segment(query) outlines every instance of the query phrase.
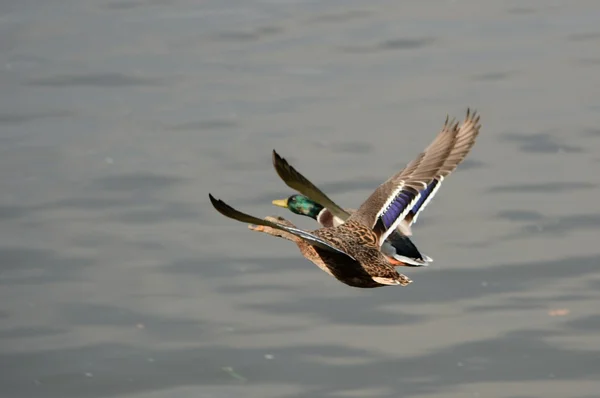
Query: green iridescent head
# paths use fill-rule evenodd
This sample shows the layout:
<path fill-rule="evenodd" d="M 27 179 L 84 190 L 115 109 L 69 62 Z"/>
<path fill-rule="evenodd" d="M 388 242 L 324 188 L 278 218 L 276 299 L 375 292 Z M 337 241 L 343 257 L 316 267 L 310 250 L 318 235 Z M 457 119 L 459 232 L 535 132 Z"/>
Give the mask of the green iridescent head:
<path fill-rule="evenodd" d="M 312 218 L 316 220 L 318 215 L 324 207 L 302 195 L 296 194 L 286 199 L 276 200 L 272 202 L 276 206 L 288 209 L 294 213 L 307 216 Z"/>

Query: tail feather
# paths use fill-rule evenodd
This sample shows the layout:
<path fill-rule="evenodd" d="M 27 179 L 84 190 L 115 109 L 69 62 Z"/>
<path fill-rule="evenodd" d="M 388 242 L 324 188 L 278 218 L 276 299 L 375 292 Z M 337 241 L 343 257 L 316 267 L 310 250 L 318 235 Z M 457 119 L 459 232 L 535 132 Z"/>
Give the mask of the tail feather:
<path fill-rule="evenodd" d="M 393 233 L 382 246 L 382 251 L 386 254 L 401 262 L 406 264 L 408 266 L 416 266 L 414 267 L 426 266 L 433 261 L 430 257 L 422 254 L 413 243 L 408 236 L 404 236 L 398 233 Z"/>

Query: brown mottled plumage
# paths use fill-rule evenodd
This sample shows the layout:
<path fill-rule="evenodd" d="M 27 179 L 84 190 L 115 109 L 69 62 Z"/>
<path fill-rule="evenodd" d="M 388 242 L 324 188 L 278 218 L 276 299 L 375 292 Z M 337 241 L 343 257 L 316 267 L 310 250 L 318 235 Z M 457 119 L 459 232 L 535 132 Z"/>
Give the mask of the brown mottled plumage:
<path fill-rule="evenodd" d="M 369 288 L 390 285 L 406 285 L 412 282 L 409 278 L 397 272 L 382 252 L 380 247 L 416 204 L 427 187 L 437 178 L 443 179 L 444 174 L 452 165 L 446 166 L 446 162 L 453 157 L 453 149 L 459 145 L 463 149 L 468 142 L 471 146 L 480 129 L 479 117 L 467 111 L 467 117 L 461 126 L 447 120 L 442 130 L 426 150 L 399 172 L 380 185 L 358 210 L 348 217 L 346 212 L 326 197 L 314 200 L 324 205 L 339 217 L 336 213 L 344 214 L 345 223 L 337 226 L 321 228 L 311 232 L 299 229 L 283 218 L 269 217 L 262 219 L 240 212 L 209 194 L 211 202 L 216 209 L 225 216 L 242 222 L 251 224 L 250 229 L 276 236 L 295 242 L 304 256 L 325 271 L 347 285 L 363 288 Z M 321 191 L 300 175 L 304 180 L 301 185 L 284 179 L 288 185 L 309 197 L 307 191 L 318 196 Z M 456 154 L 453 159 L 463 159 L 466 152 L 462 155 Z"/>
<path fill-rule="evenodd" d="M 373 288 L 388 285 L 407 285 L 413 281 L 407 277 L 398 273 L 381 252 L 377 243 L 377 236 L 368 227 L 352 222 L 348 222 L 338 227 L 330 228 L 322 228 L 314 231 L 308 232 L 297 229 L 291 222 L 280 217 L 267 217 L 263 220 L 240 212 L 236 210 L 209 194 L 210 199 L 214 207 L 223 215 L 250 224 L 249 229 L 286 239 L 296 243 L 304 257 L 311 261 L 321 269 L 347 285 L 360 288 Z"/>
<path fill-rule="evenodd" d="M 282 237 L 296 243 L 304 257 L 311 261 L 324 271 L 346 284 L 354 287 L 365 288 L 371 288 L 394 284 L 407 285 L 413 281 L 407 277 L 399 273 L 392 267 L 377 267 L 381 255 L 373 232 L 359 224 L 350 223 L 344 228 L 333 231 L 325 228 L 312 232 L 317 236 L 334 244 L 356 260 L 351 262 L 342 255 L 312 246 L 304 240 L 286 232 L 263 226 L 249 225 L 249 229 Z M 295 227 L 291 222 L 280 217 L 266 217 L 266 219 L 292 227 Z M 369 247 L 373 250 L 355 250 L 356 247 Z"/>

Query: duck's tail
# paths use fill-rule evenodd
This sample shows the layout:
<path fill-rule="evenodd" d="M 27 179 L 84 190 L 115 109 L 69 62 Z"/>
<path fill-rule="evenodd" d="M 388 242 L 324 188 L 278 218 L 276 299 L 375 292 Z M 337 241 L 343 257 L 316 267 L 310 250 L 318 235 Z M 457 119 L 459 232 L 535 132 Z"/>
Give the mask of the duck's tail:
<path fill-rule="evenodd" d="M 410 238 L 397 233 L 393 233 L 384 243 L 381 248 L 383 253 L 399 262 L 403 263 L 402 265 L 414 267 L 420 267 L 428 265 L 434 260 L 428 256 L 421 253 L 410 239 Z"/>

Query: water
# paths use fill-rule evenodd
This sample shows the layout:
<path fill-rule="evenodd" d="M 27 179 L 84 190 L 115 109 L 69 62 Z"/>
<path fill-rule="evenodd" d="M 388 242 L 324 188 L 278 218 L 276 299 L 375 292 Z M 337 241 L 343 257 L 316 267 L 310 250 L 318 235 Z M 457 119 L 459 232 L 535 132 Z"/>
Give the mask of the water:
<path fill-rule="evenodd" d="M 600 30 L 598 1 L 368 1 L 38 1 L 0 3 L 0 365 L 0 396 L 9 398 L 164 397 L 423 397 L 574 398 L 595 397 L 600 387 L 599 327 L 600 251 L 598 247 L 600 163 Z M 253 215 L 281 214 L 308 229 L 315 225 L 271 205 L 269 201 L 291 194 L 269 164 L 273 147 L 345 207 L 357 207 L 378 184 L 413 158 L 438 132 L 447 113 L 462 119 L 468 105 L 480 111 L 484 128 L 472 153 L 444 185 L 416 226 L 415 243 L 436 261 L 429 268 L 406 271 L 415 282 L 411 286 L 363 291 L 344 286 L 301 257 L 293 244 L 248 231 L 244 225 L 222 217 L 209 205 L 208 192 Z"/>

